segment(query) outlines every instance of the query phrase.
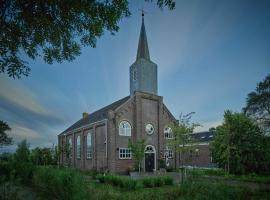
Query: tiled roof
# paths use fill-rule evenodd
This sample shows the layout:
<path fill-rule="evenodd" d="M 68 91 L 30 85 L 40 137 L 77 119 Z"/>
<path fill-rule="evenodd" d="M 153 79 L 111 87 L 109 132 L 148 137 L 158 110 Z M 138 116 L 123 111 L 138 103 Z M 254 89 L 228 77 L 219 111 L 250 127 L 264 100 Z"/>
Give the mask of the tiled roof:
<path fill-rule="evenodd" d="M 108 112 L 110 110 L 114 110 L 127 101 L 130 97 L 131 96 L 127 96 L 107 106 L 102 108 L 91 114 L 90 114 L 84 118 L 83 118 L 79 120 L 64 131 L 60 134 L 66 133 L 68 132 L 76 129 L 86 125 L 89 124 L 102 120 L 107 118 Z"/>
<path fill-rule="evenodd" d="M 214 133 L 210 131 L 206 131 L 202 132 L 199 132 L 190 134 L 190 135 L 194 141 L 195 140 L 197 142 L 209 142 L 213 140 L 214 138 Z"/>

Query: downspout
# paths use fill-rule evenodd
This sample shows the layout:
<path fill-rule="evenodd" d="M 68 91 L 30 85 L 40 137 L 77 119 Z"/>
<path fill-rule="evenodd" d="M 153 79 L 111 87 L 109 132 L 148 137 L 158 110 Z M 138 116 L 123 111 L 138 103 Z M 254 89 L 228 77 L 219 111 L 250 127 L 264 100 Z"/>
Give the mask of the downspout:
<path fill-rule="evenodd" d="M 105 125 L 106 126 L 105 137 L 106 146 L 105 147 L 106 149 L 105 150 L 106 164 L 107 170 L 108 168 L 108 138 L 107 140 L 108 137 L 107 136 L 108 132 L 107 134 L 108 130 L 108 128 L 107 123 L 108 125 L 107 121 L 109 120 L 106 120 Z"/>

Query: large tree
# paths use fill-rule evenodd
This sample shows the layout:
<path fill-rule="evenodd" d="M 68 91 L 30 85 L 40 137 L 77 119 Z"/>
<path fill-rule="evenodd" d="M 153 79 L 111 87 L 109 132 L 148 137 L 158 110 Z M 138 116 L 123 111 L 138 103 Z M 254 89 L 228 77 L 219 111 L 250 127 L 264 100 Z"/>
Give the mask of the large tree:
<path fill-rule="evenodd" d="M 245 174 L 253 172 L 260 173 L 269 170 L 270 162 L 269 141 L 268 137 L 265 137 L 262 131 L 258 126 L 253 120 L 242 113 L 234 113 L 230 111 L 225 111 L 224 116 L 224 120 L 221 126 L 219 126 L 216 128 L 214 140 L 211 144 L 211 149 L 213 158 L 216 163 L 221 167 L 225 169 L 228 173 L 239 174 Z"/>
<path fill-rule="evenodd" d="M 27 76 L 31 70 L 26 61 L 28 58 L 32 59 L 41 56 L 46 63 L 61 62 L 65 60 L 70 61 L 80 54 L 82 45 L 87 46 L 95 47 L 97 38 L 101 37 L 105 30 L 113 34 L 119 30 L 118 24 L 121 19 L 130 15 L 130 11 L 128 5 L 128 0 L 86 0 L 82 1 L 62 0 L 49 0 L 45 1 L 27 0 L 0 0 L 0 73 L 5 73 L 14 78 L 19 78 L 23 75 Z M 156 0 L 157 5 L 161 8 L 166 7 L 173 9 L 176 3 L 172 0 Z"/>
<path fill-rule="evenodd" d="M 12 144 L 12 138 L 7 135 L 6 131 L 10 131 L 11 129 L 7 123 L 0 120 L 0 147 L 5 145 L 9 145 Z"/>
<path fill-rule="evenodd" d="M 270 128 L 270 75 L 269 73 L 264 80 L 258 83 L 256 88 L 254 92 L 249 93 L 246 102 L 246 107 L 243 108 L 244 113 L 253 118 L 256 119 L 259 124 L 263 127 L 269 130 Z"/>

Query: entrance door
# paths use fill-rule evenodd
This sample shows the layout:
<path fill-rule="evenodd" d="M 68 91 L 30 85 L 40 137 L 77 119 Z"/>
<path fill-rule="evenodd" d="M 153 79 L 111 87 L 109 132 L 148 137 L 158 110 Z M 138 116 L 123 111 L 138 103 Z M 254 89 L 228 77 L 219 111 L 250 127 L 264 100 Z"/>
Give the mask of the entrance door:
<path fill-rule="evenodd" d="M 148 172 L 153 172 L 154 168 L 154 160 L 155 156 L 154 153 L 145 153 L 145 171 Z"/>

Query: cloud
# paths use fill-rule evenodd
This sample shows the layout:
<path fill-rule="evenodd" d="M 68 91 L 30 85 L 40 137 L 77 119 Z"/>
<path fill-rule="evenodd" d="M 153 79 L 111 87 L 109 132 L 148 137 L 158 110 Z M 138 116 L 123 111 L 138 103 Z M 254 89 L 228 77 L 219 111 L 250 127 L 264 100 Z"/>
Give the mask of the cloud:
<path fill-rule="evenodd" d="M 39 139 L 38 140 L 42 139 L 42 135 L 41 135 L 35 131 L 29 128 L 17 125 L 13 125 L 12 128 L 10 135 L 11 137 L 16 139 L 16 141 L 19 141 L 24 139 L 31 140 L 35 140 Z"/>
<path fill-rule="evenodd" d="M 204 131 L 208 131 L 210 129 L 208 128 L 216 127 L 222 124 L 222 120 L 212 120 L 214 121 L 210 121 L 202 122 L 201 124 L 202 126 L 196 128 L 195 131 L 196 132 Z"/>
<path fill-rule="evenodd" d="M 6 81 L 4 80 L 6 79 L 0 79 L 0 85 L 5 85 L 5 87 L 1 87 L 0 90 L 0 99 L 4 99 L 12 104 L 14 104 L 25 109 L 30 111 L 31 112 L 36 113 L 42 115 L 48 115 L 50 114 L 43 106 L 39 104 L 36 98 L 31 91 L 30 91 L 26 88 L 22 86 L 17 84 L 16 86 L 10 82 Z"/>
<path fill-rule="evenodd" d="M 0 79 L 0 85 L 6 86 L 0 88 L 0 108 L 5 112 L 1 114 L 0 113 L 0 117 L 5 118 L 12 119 L 15 121 L 19 121 L 22 123 L 31 123 L 29 124 L 44 122 L 54 124 L 60 123 L 64 121 L 64 117 L 61 115 L 56 113 L 48 108 L 43 106 L 43 105 L 35 95 L 35 93 L 31 91 L 21 83 L 16 82 L 13 80 L 2 78 L 4 79 Z M 3 116 L 3 114 L 7 115 L 9 116 Z"/>
<path fill-rule="evenodd" d="M 46 129 L 46 133 L 42 132 L 42 130 L 34 129 L 14 123 L 10 123 L 9 126 L 12 128 L 11 131 L 7 131 L 8 135 L 13 138 L 13 144 L 8 146 L 5 146 L 0 149 L 0 153 L 5 152 L 15 152 L 16 149 L 18 144 L 19 143 L 23 140 L 26 139 L 28 144 L 30 144 L 30 148 L 41 147 L 49 147 L 53 145 L 53 144 L 57 144 L 57 138 L 55 135 L 56 132 L 60 132 L 57 130 L 55 130 L 48 127 Z"/>
<path fill-rule="evenodd" d="M 6 121 L 12 129 L 10 133 L 11 136 L 14 140 L 14 145 L 6 147 L 1 149 L 1 151 L 15 151 L 17 143 L 25 139 L 30 143 L 32 147 L 41 146 L 50 146 L 57 143 L 57 136 L 64 128 L 67 117 L 63 115 L 61 111 L 55 107 L 55 105 L 48 106 L 48 100 L 50 102 L 51 94 L 55 101 L 55 95 L 47 92 L 42 93 L 38 93 L 38 92 L 25 86 L 22 81 L 18 82 L 15 80 L 8 79 L 1 77 L 0 81 L 0 85 L 5 87 L 0 87 L 0 120 Z M 36 94 L 46 99 L 47 104 L 42 103 Z M 43 85 L 39 89 L 47 86 Z M 60 96 L 57 93 L 56 96 Z"/>

